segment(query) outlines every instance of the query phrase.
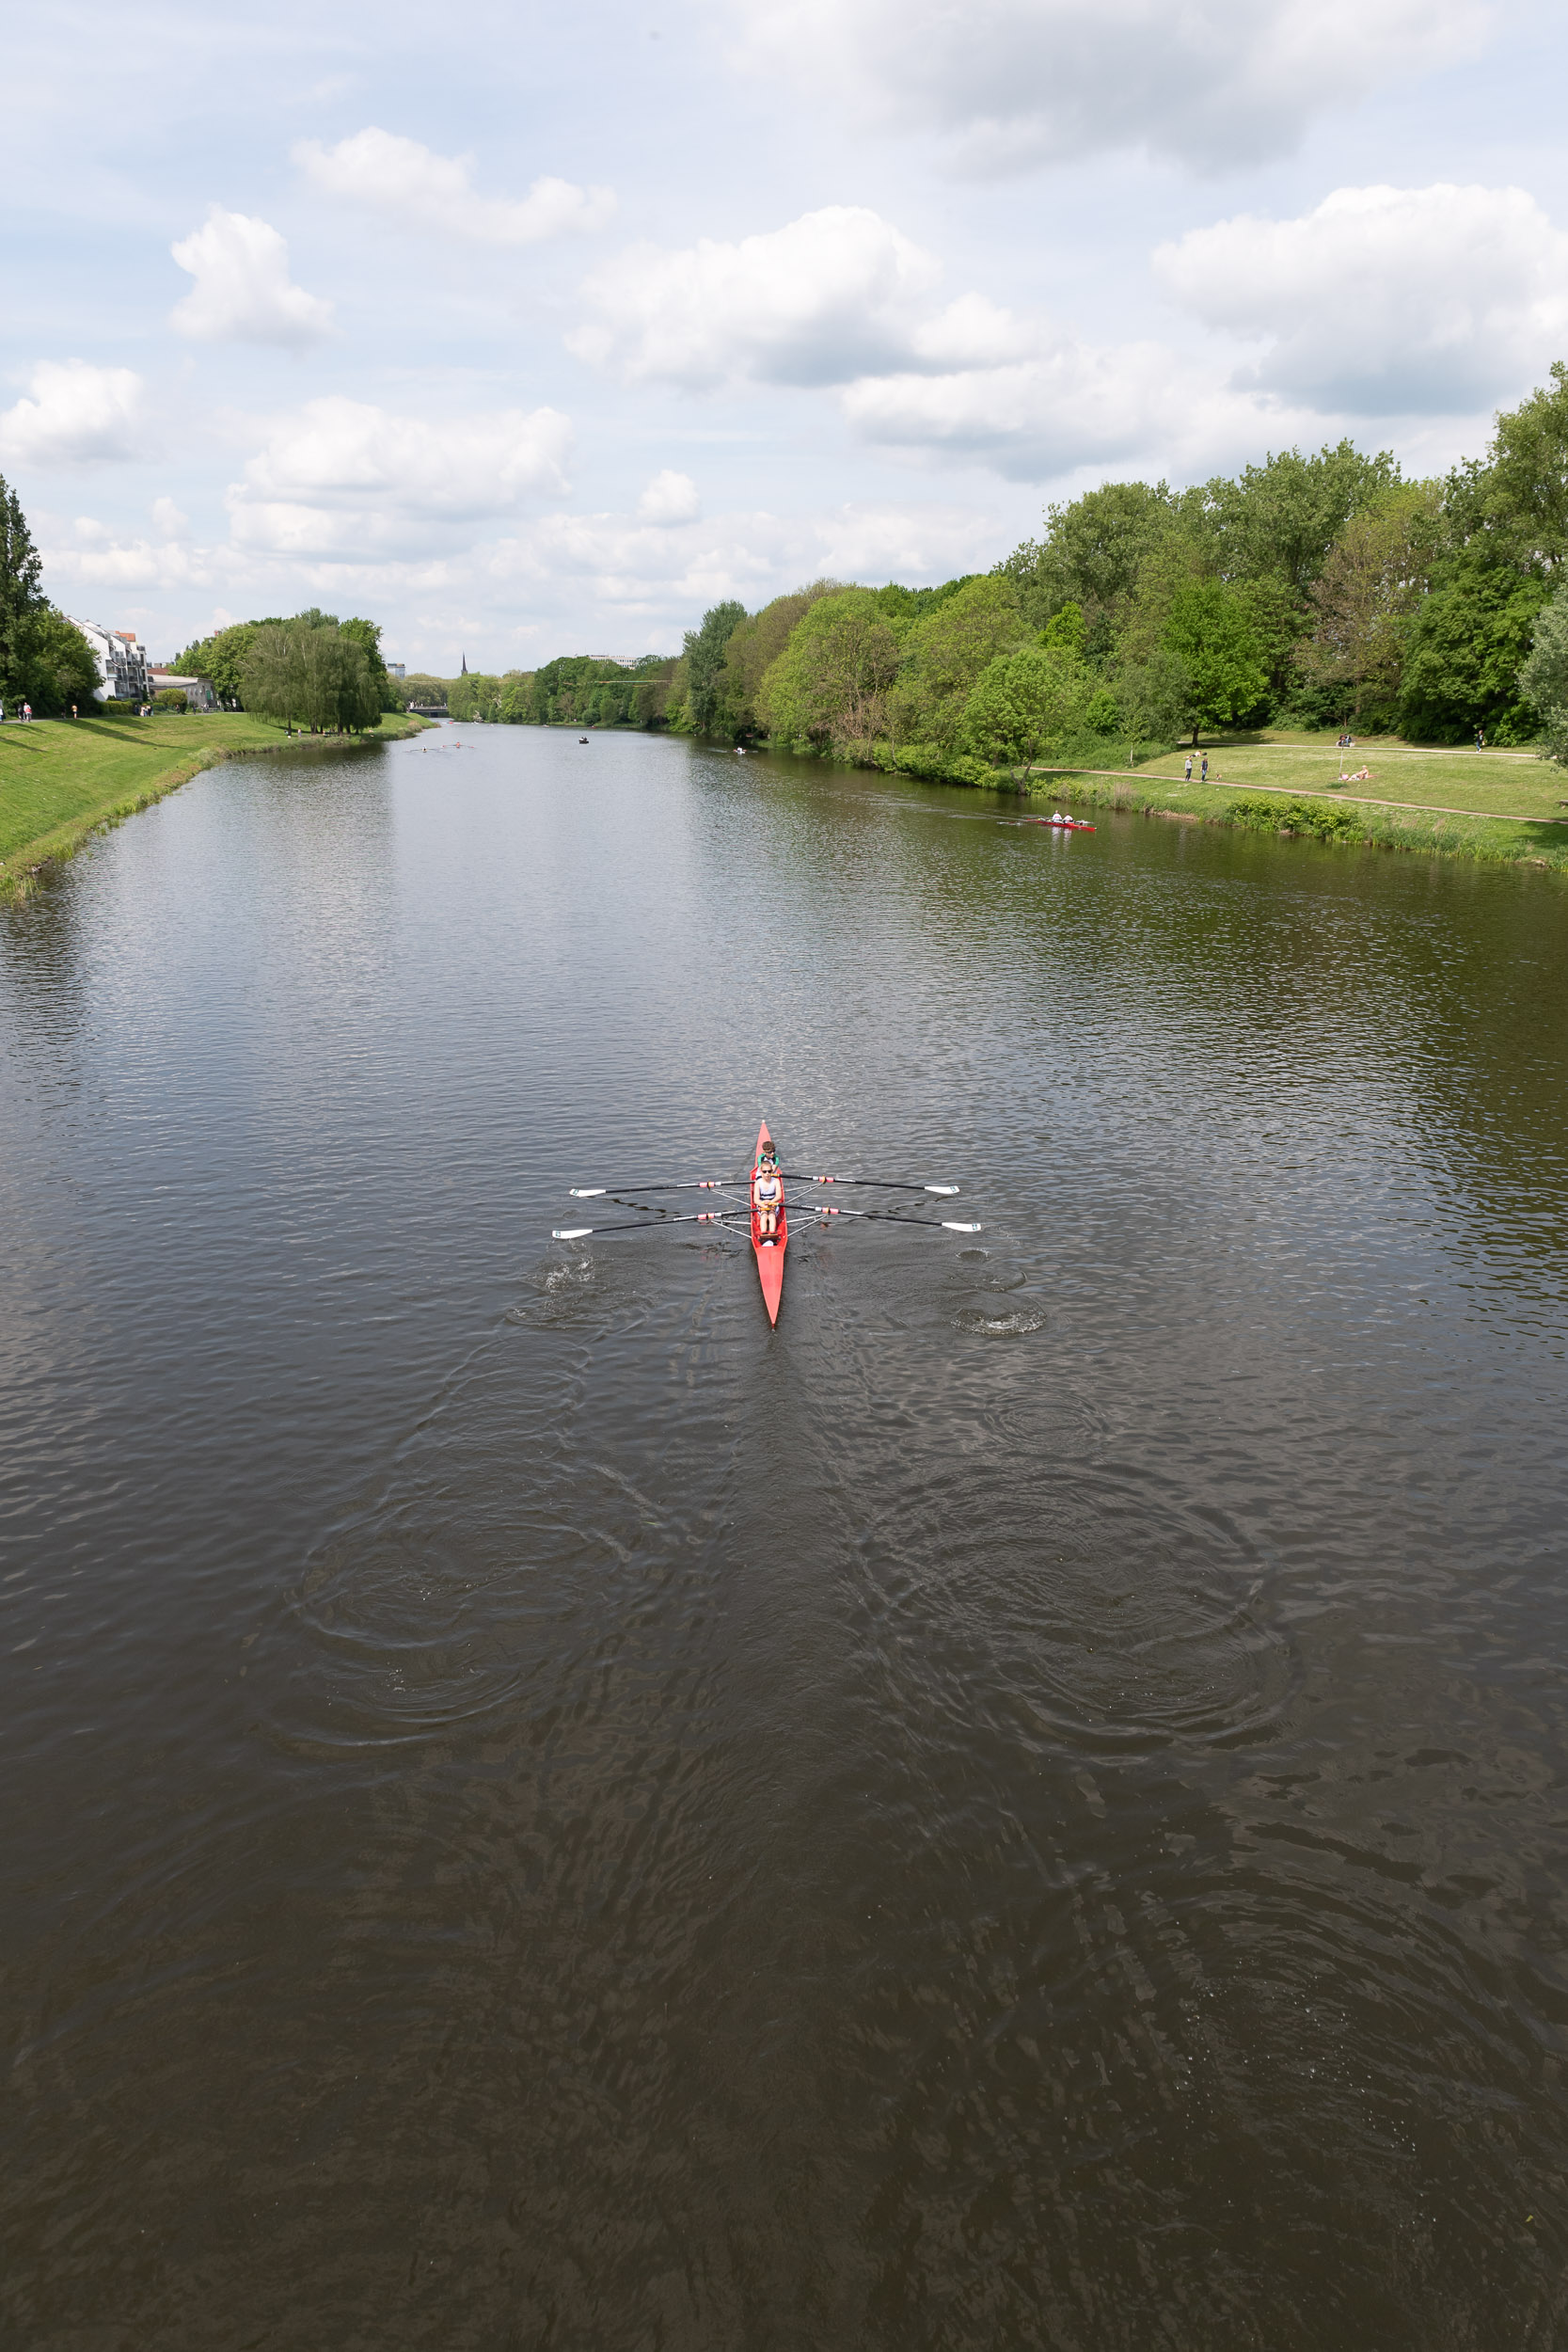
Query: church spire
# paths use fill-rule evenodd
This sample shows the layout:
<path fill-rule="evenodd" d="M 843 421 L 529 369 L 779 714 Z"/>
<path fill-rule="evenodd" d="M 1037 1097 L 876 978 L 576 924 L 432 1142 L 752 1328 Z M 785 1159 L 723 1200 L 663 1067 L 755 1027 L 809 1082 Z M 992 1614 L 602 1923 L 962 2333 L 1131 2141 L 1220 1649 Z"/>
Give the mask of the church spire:
<path fill-rule="evenodd" d="M 462 656 L 461 670 L 461 675 L 466 676 L 467 675 L 466 659 L 466 654 Z"/>

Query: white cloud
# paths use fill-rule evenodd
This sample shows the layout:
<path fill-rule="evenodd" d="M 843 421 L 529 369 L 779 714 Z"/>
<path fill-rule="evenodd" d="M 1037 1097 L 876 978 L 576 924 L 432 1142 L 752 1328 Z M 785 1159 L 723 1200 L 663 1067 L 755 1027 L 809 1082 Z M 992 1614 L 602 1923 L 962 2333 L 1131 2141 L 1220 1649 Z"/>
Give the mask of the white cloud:
<path fill-rule="evenodd" d="M 586 592 L 607 608 L 629 613 L 695 615 L 717 600 L 734 596 L 754 607 L 814 578 L 938 580 L 994 562 L 1000 528 L 996 516 L 965 505 L 867 501 L 801 516 L 783 516 L 767 511 L 738 512 L 678 526 L 651 526 L 632 516 L 608 514 L 550 516 L 489 550 L 481 564 L 494 593 L 535 586 L 555 596 Z"/>
<path fill-rule="evenodd" d="M 1391 81 L 1402 83 L 1477 53 L 1493 12 L 1481 0 L 742 0 L 751 64 L 800 81 L 815 97 L 836 91 L 854 119 L 945 135 L 959 167 L 983 175 L 1124 148 L 1147 148 L 1209 171 L 1267 157 L 1295 141 L 1310 117 Z"/>
<path fill-rule="evenodd" d="M 229 495 L 234 540 L 241 546 L 300 557 L 369 558 L 392 553 L 424 555 L 452 526 L 515 511 L 531 497 L 563 495 L 572 440 L 570 421 L 556 410 L 488 412 L 446 420 L 393 414 L 371 405 L 337 396 L 315 400 L 277 421 Z"/>
<path fill-rule="evenodd" d="M 127 368 L 99 368 L 74 358 L 62 363 L 40 361 L 30 378 L 31 397 L 24 397 L 0 417 L 0 455 L 15 466 L 46 468 L 133 459 L 141 453 L 144 386 L 141 377 Z"/>
<path fill-rule="evenodd" d="M 698 520 L 701 513 L 701 501 L 695 482 L 685 473 L 667 469 L 655 475 L 645 487 L 639 501 L 638 515 L 641 521 L 663 528 Z"/>
<path fill-rule="evenodd" d="M 74 517 L 68 539 L 45 524 L 39 535 L 50 592 L 57 596 L 65 584 L 74 588 L 120 590 L 151 587 L 176 589 L 205 584 L 213 575 L 214 552 L 178 542 L 170 535 L 122 539 L 95 517 Z"/>
<path fill-rule="evenodd" d="M 556 178 L 536 178 L 524 199 L 484 198 L 472 185 L 470 158 L 441 156 L 419 142 L 372 126 L 328 148 L 316 141 L 301 141 L 293 150 L 294 160 L 320 193 L 369 208 L 408 230 L 447 234 L 495 246 L 524 246 L 563 234 L 591 232 L 605 226 L 617 207 L 613 190 L 601 186 L 584 188 Z"/>
<path fill-rule="evenodd" d="M 166 540 L 185 540 L 191 536 L 189 519 L 171 499 L 165 497 L 154 501 L 150 510 L 155 530 Z"/>
<path fill-rule="evenodd" d="M 1281 222 L 1243 215 L 1193 232 L 1155 251 L 1155 272 L 1172 296 L 1208 326 L 1266 345 L 1247 378 L 1271 390 L 1364 414 L 1446 414 L 1484 406 L 1559 354 L 1568 334 L 1568 239 L 1523 189 L 1439 184 L 1418 189 L 1374 186 L 1338 189 L 1307 215 Z"/>
<path fill-rule="evenodd" d="M 661 380 L 698 389 L 743 379 L 800 386 L 834 383 L 892 361 L 907 349 L 914 323 L 913 304 L 936 282 L 938 264 L 872 210 L 835 205 L 804 215 L 780 230 L 730 243 L 705 239 L 682 251 L 635 246 L 587 280 L 583 294 L 597 318 L 566 338 L 578 357 L 613 370 L 629 382 Z"/>
<path fill-rule="evenodd" d="M 291 282 L 285 238 L 267 223 L 212 205 L 205 224 L 170 248 L 176 263 L 195 278 L 193 290 L 175 305 L 169 318 L 178 332 L 195 340 L 248 342 L 299 348 L 320 340 L 332 330 L 332 305 Z"/>

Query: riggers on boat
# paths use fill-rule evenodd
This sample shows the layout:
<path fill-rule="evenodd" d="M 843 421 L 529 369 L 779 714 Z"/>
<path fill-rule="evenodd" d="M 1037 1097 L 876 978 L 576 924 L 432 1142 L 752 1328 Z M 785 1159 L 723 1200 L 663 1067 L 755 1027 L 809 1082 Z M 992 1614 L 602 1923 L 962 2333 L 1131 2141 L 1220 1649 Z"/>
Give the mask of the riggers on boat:
<path fill-rule="evenodd" d="M 762 1291 L 771 1325 L 776 1325 L 781 1298 L 787 1234 L 787 1216 L 781 1191 L 775 1236 L 766 1238 L 761 1232 L 759 1216 L 753 1205 L 751 1217 L 751 1234 Z M 772 1142 L 765 1121 L 760 1125 L 753 1155 L 752 1174 L 754 1179 L 764 1147 Z"/>
<path fill-rule="evenodd" d="M 786 1201 L 781 1193 L 774 1234 L 764 1235 L 752 1191 L 765 1148 L 773 1155 L 772 1142 L 766 1122 L 760 1124 L 744 1198 L 731 1206 L 670 1216 L 662 1206 L 633 1196 L 699 1190 L 734 1198 L 740 1191 L 742 1180 L 735 1177 L 693 1178 L 570 1187 L 570 1197 L 577 1200 L 614 1198 L 661 1220 L 665 1228 L 702 1225 L 721 1227 L 739 1239 L 744 1219 L 750 1219 L 750 1235 L 770 1327 L 775 1327 L 781 1300 L 787 1232 Z M 840 1218 L 919 1227 L 970 1234 L 983 1230 L 977 1221 L 908 1216 L 898 1205 L 887 1210 L 821 1205 L 797 1200 L 798 1214 L 822 1219 Z M 880 1192 L 954 1195 L 960 1189 L 953 1183 L 782 1170 L 771 1157 L 781 1182 L 865 1187 Z M 626 1223 L 553 1228 L 553 1238 L 566 1242 L 651 1227 L 638 1218 Z"/>

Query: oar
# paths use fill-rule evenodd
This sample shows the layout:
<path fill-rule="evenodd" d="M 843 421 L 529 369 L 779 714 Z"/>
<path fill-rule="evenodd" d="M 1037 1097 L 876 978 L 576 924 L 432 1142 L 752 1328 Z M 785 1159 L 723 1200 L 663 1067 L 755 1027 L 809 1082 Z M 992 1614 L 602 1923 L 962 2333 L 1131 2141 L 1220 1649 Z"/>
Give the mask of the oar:
<path fill-rule="evenodd" d="M 962 1189 L 957 1184 L 911 1183 L 895 1180 L 878 1180 L 832 1175 L 810 1175 L 797 1171 L 781 1171 L 788 1181 L 811 1182 L 816 1184 L 847 1184 L 871 1188 L 905 1189 L 942 1195 L 956 1195 Z"/>
<path fill-rule="evenodd" d="M 552 1229 L 552 1239 L 574 1240 L 594 1234 L 634 1230 L 645 1232 L 655 1230 L 643 1226 L 639 1219 L 604 1227 L 593 1228 Z M 741 1211 L 715 1211 L 665 1219 L 668 1226 L 695 1222 L 722 1223 L 728 1218 L 743 1215 Z"/>
<path fill-rule="evenodd" d="M 742 1183 L 744 1178 L 715 1180 L 688 1180 L 683 1182 L 631 1185 L 613 1184 L 592 1187 L 569 1187 L 569 1197 L 585 1198 L 660 1192 L 686 1189 L 722 1189 Z"/>
<path fill-rule="evenodd" d="M 788 1203 L 788 1207 L 798 1214 L 811 1214 L 825 1217 L 854 1217 L 875 1221 L 888 1221 L 909 1226 L 920 1225 L 931 1230 L 948 1230 L 960 1232 L 977 1232 L 983 1229 L 978 1222 L 965 1222 L 902 1217 L 895 1213 L 867 1212 L 805 1203 Z"/>

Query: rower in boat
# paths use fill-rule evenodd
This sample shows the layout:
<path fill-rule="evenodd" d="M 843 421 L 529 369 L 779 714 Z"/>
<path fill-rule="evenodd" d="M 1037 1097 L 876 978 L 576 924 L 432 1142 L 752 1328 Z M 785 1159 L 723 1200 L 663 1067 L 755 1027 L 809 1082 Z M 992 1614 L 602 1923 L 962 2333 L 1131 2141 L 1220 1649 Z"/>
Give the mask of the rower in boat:
<path fill-rule="evenodd" d="M 770 1140 L 761 1145 L 752 1181 L 752 1204 L 757 1217 L 759 1239 L 765 1244 L 776 1241 L 778 1217 L 784 1201 L 783 1181 L 778 1168 L 776 1150 Z"/>

